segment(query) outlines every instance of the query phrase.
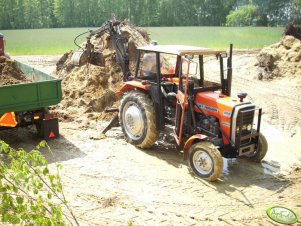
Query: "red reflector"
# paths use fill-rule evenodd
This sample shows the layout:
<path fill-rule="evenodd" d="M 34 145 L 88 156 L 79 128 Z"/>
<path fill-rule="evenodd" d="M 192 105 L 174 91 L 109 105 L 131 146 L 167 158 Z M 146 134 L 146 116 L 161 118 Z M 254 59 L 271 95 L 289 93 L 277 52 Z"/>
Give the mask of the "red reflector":
<path fill-rule="evenodd" d="M 55 136 L 55 134 L 51 131 L 49 135 L 49 138 L 54 138 Z"/>

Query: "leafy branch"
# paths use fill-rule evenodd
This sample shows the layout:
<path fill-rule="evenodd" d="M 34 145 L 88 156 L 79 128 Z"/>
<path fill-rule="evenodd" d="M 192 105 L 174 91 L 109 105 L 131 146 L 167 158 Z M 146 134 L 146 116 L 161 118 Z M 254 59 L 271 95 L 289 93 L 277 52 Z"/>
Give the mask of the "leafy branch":
<path fill-rule="evenodd" d="M 28 153 L 22 149 L 15 150 L 4 142 L 0 140 L 0 198 L 1 202 L 0 207 L 0 213 L 1 221 L 13 224 L 40 225 L 67 225 L 66 220 L 72 225 L 74 224 L 79 225 L 77 220 L 65 197 L 59 173 L 62 166 L 56 163 L 56 174 L 51 174 L 46 159 L 40 154 L 39 149 L 46 147 L 51 152 L 50 148 L 44 140 L 33 150 Z M 64 212 L 62 206 L 67 209 L 68 214 Z"/>

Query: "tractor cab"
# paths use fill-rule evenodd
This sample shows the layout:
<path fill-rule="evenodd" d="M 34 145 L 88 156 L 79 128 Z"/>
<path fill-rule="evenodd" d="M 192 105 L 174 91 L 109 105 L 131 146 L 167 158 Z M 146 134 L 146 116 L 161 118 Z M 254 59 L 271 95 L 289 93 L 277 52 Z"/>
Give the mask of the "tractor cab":
<path fill-rule="evenodd" d="M 235 158 L 241 155 L 259 163 L 267 152 L 267 143 L 264 137 L 260 132 L 261 110 L 251 103 L 244 100 L 247 94 L 243 93 L 237 95 L 239 99 L 231 97 L 232 65 L 232 44 L 229 52 L 197 47 L 177 45 L 150 45 L 138 48 L 138 55 L 135 73 L 128 81 L 124 82 L 116 94 L 118 96 L 123 96 L 119 110 L 119 121 L 124 134 L 127 141 L 141 148 L 151 148 L 154 144 L 165 127 L 172 128 L 173 135 L 178 146 L 183 149 L 184 157 L 188 162 L 193 172 L 197 175 L 211 181 L 215 180 L 221 175 L 223 168 L 223 158 Z M 218 75 L 212 75 L 208 76 L 204 62 L 213 59 L 217 60 L 217 67 L 209 68 L 209 72 L 216 71 Z"/>
<path fill-rule="evenodd" d="M 209 91 L 218 91 L 222 94 L 226 95 L 230 95 L 231 91 L 232 70 L 231 63 L 231 58 L 228 58 L 228 71 L 225 77 L 224 68 L 224 60 L 227 56 L 227 52 L 198 47 L 177 45 L 151 45 L 139 48 L 138 59 L 134 80 L 138 80 L 142 81 L 150 86 L 150 95 L 152 95 L 152 99 L 156 100 L 156 111 L 158 115 L 162 115 L 161 109 L 164 109 L 170 105 L 175 105 L 178 91 L 184 92 L 185 85 L 193 93 Z M 204 70 L 204 58 L 208 56 L 215 56 L 219 61 L 219 65 L 220 71 L 218 76 L 220 80 L 210 81 L 209 79 L 205 79 Z M 157 128 L 163 128 L 166 120 L 162 117 L 157 117 Z"/>

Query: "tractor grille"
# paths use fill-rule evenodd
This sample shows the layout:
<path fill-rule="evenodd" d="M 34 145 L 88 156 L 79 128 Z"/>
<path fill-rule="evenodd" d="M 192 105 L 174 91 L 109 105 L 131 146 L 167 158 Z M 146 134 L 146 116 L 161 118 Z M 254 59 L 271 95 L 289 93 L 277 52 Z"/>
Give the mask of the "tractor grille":
<path fill-rule="evenodd" d="M 240 146 L 246 144 L 250 142 L 251 140 L 250 138 L 246 139 L 242 139 L 242 137 L 248 135 L 252 133 L 253 127 L 253 123 L 255 112 L 255 107 L 247 107 L 240 110 L 238 114 L 236 125 L 236 145 Z"/>
<path fill-rule="evenodd" d="M 231 140 L 232 140 L 236 150 L 236 155 L 239 156 L 245 155 L 246 153 L 253 152 L 255 147 L 258 143 L 258 139 L 260 131 L 260 126 L 262 110 L 261 108 L 256 108 L 252 103 L 248 103 L 244 104 L 235 106 L 232 114 L 231 127 Z"/>
<path fill-rule="evenodd" d="M 240 110 L 240 111 L 238 115 L 237 122 L 237 126 L 242 125 L 246 125 L 251 124 L 253 123 L 254 115 L 255 111 L 253 106 L 252 108 L 246 109 L 244 109 Z"/>

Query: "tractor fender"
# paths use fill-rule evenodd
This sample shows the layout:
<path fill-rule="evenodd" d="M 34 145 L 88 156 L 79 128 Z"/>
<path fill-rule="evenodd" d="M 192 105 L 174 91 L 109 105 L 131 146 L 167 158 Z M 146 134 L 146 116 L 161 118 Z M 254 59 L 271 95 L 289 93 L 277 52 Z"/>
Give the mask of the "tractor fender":
<path fill-rule="evenodd" d="M 121 97 L 124 93 L 134 90 L 138 90 L 143 92 L 148 95 L 149 95 L 153 102 L 155 107 L 156 119 L 156 126 L 159 131 L 164 128 L 164 117 L 157 117 L 158 115 L 162 115 L 161 110 L 160 100 L 160 96 L 156 86 L 153 86 L 146 81 L 127 81 L 129 82 L 125 82 L 115 93 L 116 98 L 117 97 Z"/>
<path fill-rule="evenodd" d="M 189 150 L 190 148 L 194 143 L 202 141 L 207 140 L 208 137 L 206 135 L 200 134 L 196 134 L 192 136 L 185 142 L 183 150 L 184 152 L 184 160 L 186 160 L 188 156 Z"/>
<path fill-rule="evenodd" d="M 120 97 L 125 93 L 129 91 L 137 89 L 142 91 L 145 92 L 149 89 L 150 85 L 151 84 L 144 84 L 143 82 L 137 81 L 129 81 L 127 82 L 126 82 L 115 92 L 115 96 Z"/>

